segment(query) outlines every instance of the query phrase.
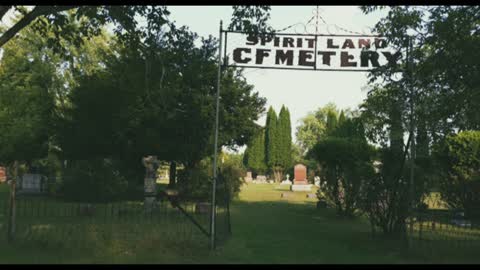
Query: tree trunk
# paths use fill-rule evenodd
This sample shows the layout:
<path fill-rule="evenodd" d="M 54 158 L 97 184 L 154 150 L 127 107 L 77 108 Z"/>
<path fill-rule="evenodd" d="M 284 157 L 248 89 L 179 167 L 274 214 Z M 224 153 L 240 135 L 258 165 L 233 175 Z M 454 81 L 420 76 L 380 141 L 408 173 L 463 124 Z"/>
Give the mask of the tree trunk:
<path fill-rule="evenodd" d="M 176 163 L 175 161 L 171 161 L 170 163 L 169 176 L 169 187 L 175 187 L 176 185 Z"/>

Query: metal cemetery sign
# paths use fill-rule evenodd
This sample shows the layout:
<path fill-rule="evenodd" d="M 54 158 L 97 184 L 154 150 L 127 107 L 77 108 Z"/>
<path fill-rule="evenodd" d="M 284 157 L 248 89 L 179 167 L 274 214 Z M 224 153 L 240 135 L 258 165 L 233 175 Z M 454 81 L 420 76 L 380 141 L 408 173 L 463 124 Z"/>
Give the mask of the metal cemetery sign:
<path fill-rule="evenodd" d="M 241 67 L 279 69 L 314 70 L 335 71 L 368 71 L 376 67 L 388 64 L 397 64 L 401 58 L 401 52 L 389 48 L 386 39 L 378 36 L 358 35 L 289 34 L 281 33 L 266 35 L 251 35 L 242 32 L 224 31 L 225 35 L 224 59 L 228 59 L 226 65 L 230 67 Z"/>
<path fill-rule="evenodd" d="M 222 22 L 220 22 L 216 103 L 214 149 L 211 208 L 210 233 L 210 245 L 213 250 L 215 246 L 216 186 L 217 172 L 219 115 L 220 87 L 222 67 L 304 70 L 335 71 L 358 71 L 362 72 L 369 71 L 375 68 L 388 65 L 394 66 L 402 60 L 402 53 L 388 46 L 386 38 L 373 35 L 334 35 L 318 34 L 317 30 L 314 34 L 283 33 L 261 34 L 255 35 L 237 31 L 226 31 L 222 29 Z M 409 54 L 407 49 L 406 59 Z M 413 127 L 410 132 L 413 133 Z"/>

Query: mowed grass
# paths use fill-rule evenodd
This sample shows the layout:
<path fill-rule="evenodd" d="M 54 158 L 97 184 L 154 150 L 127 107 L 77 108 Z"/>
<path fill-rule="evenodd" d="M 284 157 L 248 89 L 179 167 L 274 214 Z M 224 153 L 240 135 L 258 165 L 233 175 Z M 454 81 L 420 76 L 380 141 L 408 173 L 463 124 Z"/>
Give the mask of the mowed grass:
<path fill-rule="evenodd" d="M 371 237 L 369 224 L 365 218 L 358 218 L 353 220 L 338 218 L 332 209 L 316 209 L 316 199 L 307 198 L 307 192 L 289 192 L 288 187 L 272 184 L 251 184 L 243 186 L 240 196 L 231 204 L 232 236 L 228 241 L 211 253 L 204 244 L 198 243 L 174 241 L 165 241 L 156 237 L 128 243 L 113 240 L 106 243 L 100 240 L 90 247 L 76 250 L 59 248 L 55 246 L 41 247 L 34 246 L 28 247 L 17 245 L 10 246 L 2 244 L 0 248 L 0 263 L 201 263 L 249 263 L 270 264 L 274 263 L 293 264 L 336 263 L 344 264 L 357 263 L 471 263 L 480 262 L 474 251 L 470 254 L 456 250 L 456 247 L 444 247 L 441 253 L 432 252 L 430 246 L 406 251 L 398 241 Z M 291 195 L 284 198 L 280 197 L 283 192 Z M 206 243 L 199 238 L 198 242 Z M 0 184 L 0 190 L 5 190 Z M 310 193 L 316 193 L 314 189 Z"/>

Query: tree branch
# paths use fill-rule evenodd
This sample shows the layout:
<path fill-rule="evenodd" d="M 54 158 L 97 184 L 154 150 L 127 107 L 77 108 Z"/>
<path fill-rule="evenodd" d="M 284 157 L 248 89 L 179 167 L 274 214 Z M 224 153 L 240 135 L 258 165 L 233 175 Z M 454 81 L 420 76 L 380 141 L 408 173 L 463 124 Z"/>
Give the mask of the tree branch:
<path fill-rule="evenodd" d="M 0 37 L 0 48 L 17 34 L 21 30 L 27 26 L 38 17 L 50 14 L 52 14 L 71 9 L 75 8 L 77 6 L 37 6 L 11 27 L 3 34 Z M 0 12 L 2 12 L 1 8 Z M 1 6 L 4 7 L 6 6 Z"/>

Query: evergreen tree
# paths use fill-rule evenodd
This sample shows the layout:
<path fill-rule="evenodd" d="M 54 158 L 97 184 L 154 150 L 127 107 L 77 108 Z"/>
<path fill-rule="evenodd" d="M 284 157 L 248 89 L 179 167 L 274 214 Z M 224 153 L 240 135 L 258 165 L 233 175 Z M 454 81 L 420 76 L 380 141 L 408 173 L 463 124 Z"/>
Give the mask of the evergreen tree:
<path fill-rule="evenodd" d="M 244 163 L 247 168 L 252 170 L 258 174 L 264 174 L 267 168 L 265 160 L 265 135 L 263 129 L 254 136 L 250 143 L 247 147 L 245 154 Z"/>
<path fill-rule="evenodd" d="M 329 135 L 331 135 L 335 130 L 337 126 L 338 122 L 337 117 L 337 113 L 336 113 L 333 111 L 329 111 L 327 114 L 326 130 L 326 134 Z"/>
<path fill-rule="evenodd" d="M 285 169 L 291 166 L 291 159 L 292 145 L 291 130 L 290 113 L 286 107 L 282 106 L 282 108 L 279 114 L 279 119 L 278 123 L 279 129 L 280 148 L 279 155 L 279 165 Z"/>
<path fill-rule="evenodd" d="M 340 125 L 339 126 L 343 124 L 346 120 L 346 118 L 343 110 L 342 109 L 338 118 L 338 124 L 336 125 Z"/>
<path fill-rule="evenodd" d="M 269 110 L 267 114 L 265 134 L 265 154 L 267 165 L 271 168 L 277 164 L 277 160 L 278 154 L 277 156 L 278 147 L 277 126 L 277 118 L 275 110 L 270 106 Z"/>

